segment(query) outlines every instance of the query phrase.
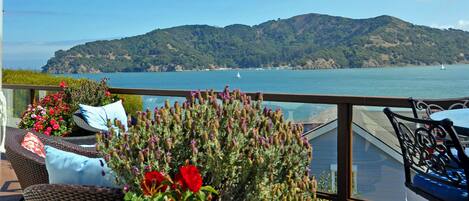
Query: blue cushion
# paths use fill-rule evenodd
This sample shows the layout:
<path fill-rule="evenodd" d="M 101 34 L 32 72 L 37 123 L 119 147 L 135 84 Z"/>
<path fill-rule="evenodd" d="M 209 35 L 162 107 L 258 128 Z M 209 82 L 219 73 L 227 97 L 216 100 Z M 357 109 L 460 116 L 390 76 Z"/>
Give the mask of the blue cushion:
<path fill-rule="evenodd" d="M 121 100 L 118 101 L 101 107 L 96 107 L 80 104 L 79 105 L 80 111 L 82 115 L 85 120 L 90 126 L 100 130 L 108 131 L 107 122 L 109 118 L 113 123 L 115 119 L 120 120 L 124 126 L 127 131 L 127 116 Z"/>
<path fill-rule="evenodd" d="M 458 153 L 456 148 L 452 147 L 454 148 L 451 148 L 451 153 L 456 157 L 458 157 Z M 464 150 L 465 154 L 469 156 L 469 148 L 464 148 Z"/>
<path fill-rule="evenodd" d="M 115 183 L 115 175 L 102 158 L 91 158 L 73 153 L 60 150 L 46 145 L 45 148 L 46 155 L 45 162 L 50 184 L 67 184 L 86 185 L 117 188 L 118 187 Z"/>
<path fill-rule="evenodd" d="M 462 184 L 465 188 L 460 188 L 448 185 L 436 180 L 424 175 L 420 174 L 415 174 L 413 182 L 414 186 L 440 199 L 447 201 L 451 201 L 468 200 L 468 193 L 465 186 L 467 185 L 465 177 Z M 447 179 L 439 176 L 434 173 L 430 172 L 426 173 L 433 176 L 447 181 Z M 460 172 L 464 170 L 460 170 Z"/>

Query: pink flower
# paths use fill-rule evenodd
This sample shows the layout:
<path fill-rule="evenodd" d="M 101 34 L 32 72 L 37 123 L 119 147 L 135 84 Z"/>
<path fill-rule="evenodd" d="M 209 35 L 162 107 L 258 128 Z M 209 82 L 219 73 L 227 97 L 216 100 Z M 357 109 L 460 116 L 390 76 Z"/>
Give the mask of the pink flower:
<path fill-rule="evenodd" d="M 50 136 L 50 131 L 44 131 L 44 133 L 45 135 Z"/>
<path fill-rule="evenodd" d="M 59 124 L 53 124 L 53 128 L 54 130 L 58 130 L 60 128 Z"/>

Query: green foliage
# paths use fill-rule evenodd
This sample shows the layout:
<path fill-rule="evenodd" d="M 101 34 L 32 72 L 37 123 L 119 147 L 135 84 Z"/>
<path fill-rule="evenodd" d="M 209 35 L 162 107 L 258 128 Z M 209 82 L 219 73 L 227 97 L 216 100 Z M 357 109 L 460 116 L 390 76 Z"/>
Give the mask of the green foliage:
<path fill-rule="evenodd" d="M 143 107 L 143 103 L 142 96 L 132 95 L 127 95 L 117 94 L 118 98 L 122 100 L 124 108 L 127 113 L 128 114 L 132 116 L 136 116 L 138 111 L 141 111 Z"/>
<path fill-rule="evenodd" d="M 415 25 L 390 16 L 381 16 L 374 18 L 357 20 L 316 14 L 306 14 L 282 20 L 273 20 L 255 26 L 235 25 L 220 28 L 204 25 L 190 25 L 156 30 L 142 35 L 115 40 L 92 42 L 76 46 L 66 51 L 57 51 L 54 57 L 49 60 L 43 68 L 44 72 L 59 73 L 105 72 L 128 71 L 161 71 L 192 70 L 222 67 L 238 67 L 242 68 L 255 67 L 287 66 L 304 69 L 362 67 L 408 65 L 418 65 L 464 63 L 469 63 L 469 33 L 455 29 L 443 30 Z"/>
<path fill-rule="evenodd" d="M 77 110 L 77 103 L 80 103 L 92 105 L 99 105 L 106 102 L 101 100 L 103 96 L 104 88 L 99 90 L 99 86 L 95 86 L 96 82 L 85 79 L 78 79 L 62 76 L 55 76 L 50 74 L 33 71 L 23 70 L 14 70 L 4 69 L 3 72 L 2 82 L 5 84 L 19 84 L 42 85 L 47 85 L 58 86 L 63 81 L 69 85 L 73 90 L 76 96 L 74 105 L 72 109 Z M 137 111 L 143 110 L 143 101 L 141 96 L 129 95 L 117 95 L 116 99 L 122 99 L 124 107 L 127 113 L 135 116 Z M 29 96 L 29 91 L 23 90 L 14 90 L 14 115 L 20 116 L 28 104 Z M 81 93 L 81 90 L 91 92 L 89 93 Z M 98 90 L 100 93 L 96 93 L 92 90 Z"/>
<path fill-rule="evenodd" d="M 101 106 L 112 103 L 117 100 L 117 97 L 112 97 L 108 90 L 108 87 L 106 83 L 106 78 L 98 82 L 92 80 L 82 79 L 83 80 L 78 80 L 69 84 L 69 86 L 65 87 L 64 91 L 66 95 L 66 99 L 65 101 L 69 103 L 71 108 L 71 111 L 75 111 L 79 109 L 79 104 L 83 104 L 93 106 Z"/>
<path fill-rule="evenodd" d="M 121 129 L 118 136 L 113 129 L 109 134 L 98 135 L 98 149 L 103 155 L 108 164 L 118 175 L 117 180 L 132 192 L 142 195 L 140 187 L 142 175 L 147 171 L 155 170 L 170 175 L 175 175 L 174 169 L 188 162 L 198 167 L 203 177 L 204 184 L 212 186 L 220 192 L 219 200 L 314 200 L 316 185 L 315 179 L 308 176 L 308 170 L 311 160 L 312 148 L 306 139 L 301 136 L 303 130 L 302 126 L 286 122 L 280 110 L 272 111 L 266 108 L 262 109 L 262 97 L 257 101 L 251 101 L 251 98 L 237 90 L 229 92 L 227 88 L 220 94 L 221 100 L 217 100 L 217 95 L 212 91 L 202 92 L 195 92 L 181 106 L 177 101 L 172 108 L 168 100 L 163 107 L 155 109 L 153 113 L 149 111 L 139 113 L 136 125 L 129 128 L 128 133 Z"/>
<path fill-rule="evenodd" d="M 14 70 L 4 69 L 2 72 L 2 83 L 5 84 L 18 84 L 41 85 L 47 85 L 58 86 L 61 81 L 66 81 L 64 82 L 71 83 L 73 82 L 77 79 L 61 76 L 55 76 L 45 73 L 38 72 L 34 71 L 24 70 Z"/>

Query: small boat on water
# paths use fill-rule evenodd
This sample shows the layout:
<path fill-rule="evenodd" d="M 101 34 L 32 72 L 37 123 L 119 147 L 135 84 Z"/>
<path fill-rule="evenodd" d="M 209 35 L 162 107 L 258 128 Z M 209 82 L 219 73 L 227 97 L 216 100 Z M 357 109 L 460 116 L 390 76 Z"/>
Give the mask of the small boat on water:
<path fill-rule="evenodd" d="M 446 70 L 446 68 L 442 63 L 440 70 Z"/>
<path fill-rule="evenodd" d="M 239 72 L 238 71 L 236 76 L 239 80 L 241 77 L 241 76 Z"/>

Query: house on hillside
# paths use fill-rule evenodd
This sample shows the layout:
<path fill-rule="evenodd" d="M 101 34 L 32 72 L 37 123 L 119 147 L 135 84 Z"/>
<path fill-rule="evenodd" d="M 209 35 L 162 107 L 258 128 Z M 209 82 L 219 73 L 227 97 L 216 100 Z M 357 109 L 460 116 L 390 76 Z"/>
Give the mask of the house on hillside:
<path fill-rule="evenodd" d="M 353 172 L 353 192 L 356 197 L 363 198 L 369 200 L 382 200 L 384 201 L 405 200 L 404 176 L 403 163 L 398 140 L 389 121 L 381 110 L 370 111 L 363 108 L 354 109 L 353 124 L 353 164 L 352 168 Z M 337 166 L 337 120 L 335 119 L 305 133 L 305 135 L 313 146 L 313 159 L 311 165 L 311 173 L 316 176 L 321 187 L 326 188 L 330 191 L 335 191 Z M 323 113 L 328 113 L 332 116 L 337 114 L 328 110 Z M 329 116 L 324 119 L 331 119 Z"/>

